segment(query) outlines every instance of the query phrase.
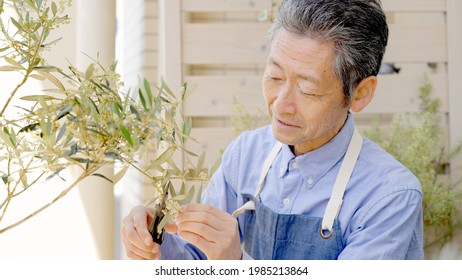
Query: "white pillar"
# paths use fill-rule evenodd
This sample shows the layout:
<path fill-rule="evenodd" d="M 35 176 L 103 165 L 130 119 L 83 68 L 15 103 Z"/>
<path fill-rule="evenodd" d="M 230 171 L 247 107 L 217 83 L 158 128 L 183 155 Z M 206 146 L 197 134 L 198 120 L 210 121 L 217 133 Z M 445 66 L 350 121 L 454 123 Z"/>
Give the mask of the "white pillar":
<path fill-rule="evenodd" d="M 79 0 L 74 2 L 77 8 L 76 19 L 77 28 L 76 59 L 77 67 L 80 71 L 84 71 L 92 61 L 88 56 L 99 61 L 105 67 L 109 66 L 115 57 L 116 2 L 113 0 Z M 94 239 L 101 259 L 114 259 L 114 238 L 116 230 L 114 224 L 114 212 L 115 214 L 113 184 L 99 177 L 92 177 L 87 179 L 78 186 L 79 190 L 89 223 L 91 226 Z M 99 172 L 110 178 L 114 175 L 113 166 L 102 168 Z"/>

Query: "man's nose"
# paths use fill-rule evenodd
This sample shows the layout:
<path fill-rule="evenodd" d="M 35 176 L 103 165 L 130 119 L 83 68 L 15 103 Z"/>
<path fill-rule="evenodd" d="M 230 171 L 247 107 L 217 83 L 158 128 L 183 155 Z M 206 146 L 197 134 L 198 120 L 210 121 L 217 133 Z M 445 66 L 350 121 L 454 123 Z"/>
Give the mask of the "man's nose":
<path fill-rule="evenodd" d="M 277 94 L 276 98 L 273 104 L 274 110 L 279 114 L 295 114 L 296 110 L 296 104 L 294 87 L 290 84 L 286 84 L 282 87 L 281 87 Z"/>

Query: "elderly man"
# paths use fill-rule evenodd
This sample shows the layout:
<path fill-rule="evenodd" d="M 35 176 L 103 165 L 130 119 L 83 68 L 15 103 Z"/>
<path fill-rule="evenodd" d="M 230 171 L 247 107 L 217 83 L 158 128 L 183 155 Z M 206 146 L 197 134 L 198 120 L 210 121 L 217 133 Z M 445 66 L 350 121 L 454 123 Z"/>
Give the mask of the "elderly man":
<path fill-rule="evenodd" d="M 285 0 L 271 29 L 271 46 L 263 79 L 263 91 L 272 125 L 244 133 L 227 147 L 220 167 L 213 176 L 213 181 L 203 195 L 201 204 L 187 205 L 175 224 L 168 224 L 166 230 L 175 234 L 167 235 L 162 246 L 153 243 L 146 226 L 152 219 L 152 209 L 137 207 L 124 219 L 122 234 L 128 257 L 135 259 L 396 259 L 423 259 L 422 194 L 418 180 L 410 171 L 374 143 L 362 137 L 355 128 L 352 112 L 360 112 L 372 99 L 377 83 L 377 77 L 387 42 L 388 30 L 385 15 L 378 0 Z"/>

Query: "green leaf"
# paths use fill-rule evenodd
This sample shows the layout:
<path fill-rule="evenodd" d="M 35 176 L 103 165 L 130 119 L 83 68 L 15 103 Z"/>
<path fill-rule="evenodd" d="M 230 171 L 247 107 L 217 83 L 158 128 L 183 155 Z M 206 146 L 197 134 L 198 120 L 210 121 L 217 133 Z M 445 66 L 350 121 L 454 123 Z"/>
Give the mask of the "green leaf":
<path fill-rule="evenodd" d="M 90 78 L 91 78 L 93 74 L 95 69 L 95 66 L 92 62 L 88 67 L 85 73 L 85 79 L 90 80 Z"/>
<path fill-rule="evenodd" d="M 111 183 L 113 183 L 113 181 L 106 176 L 102 174 L 98 173 L 94 173 L 90 175 L 93 176 L 94 176 L 102 178 L 110 182 Z"/>
<path fill-rule="evenodd" d="M 125 166 L 119 171 L 114 175 L 114 180 L 113 180 L 114 182 L 113 183 L 115 184 L 121 180 L 126 173 L 129 167 L 128 165 L 126 166 Z"/>
<path fill-rule="evenodd" d="M 13 59 L 5 56 L 4 59 L 7 63 L 18 68 L 19 69 L 25 70 L 23 69 L 25 69 L 20 63 Z"/>
<path fill-rule="evenodd" d="M 76 104 L 70 104 L 66 106 L 59 112 L 59 113 L 57 117 L 58 121 L 60 119 L 71 112 L 73 109 L 75 105 Z"/>
<path fill-rule="evenodd" d="M 2 131 L 1 129 L 0 132 L 0 138 L 2 138 L 7 145 L 13 148 L 15 148 L 15 146 L 13 142 L 12 141 L 11 136 L 10 138 L 8 130 L 5 126 Z"/>
<path fill-rule="evenodd" d="M 56 142 L 59 142 L 64 135 L 66 131 L 67 128 L 65 123 L 64 123 L 59 130 L 58 134 L 56 138 Z"/>
<path fill-rule="evenodd" d="M 7 46 L 3 48 L 0 48 L 0 53 L 5 51 L 9 49 L 9 46 Z M 0 1 L 4 1 L 2 0 L 0 0 Z"/>
<path fill-rule="evenodd" d="M 144 109 L 147 110 L 147 106 L 145 98 L 142 89 L 141 91 L 141 87 L 138 91 L 139 95 L 140 101 Z"/>
<path fill-rule="evenodd" d="M 7 185 L 8 179 L 8 175 L 4 174 L 1 176 L 1 178 L 5 185 L 6 183 Z"/>
<path fill-rule="evenodd" d="M 196 169 L 198 173 L 197 175 L 198 175 L 200 171 L 201 172 L 202 169 L 204 164 L 205 158 L 205 151 L 203 151 L 200 156 L 197 163 L 196 168 Z"/>
<path fill-rule="evenodd" d="M 171 218 L 171 213 L 169 212 L 167 212 L 159 223 L 157 229 L 158 233 L 161 233 L 162 231 L 162 230 L 166 224 Z"/>
<path fill-rule="evenodd" d="M 137 110 L 133 105 L 130 105 L 130 112 L 135 115 L 137 120 L 140 121 L 141 121 L 141 119 L 140 115 Z"/>
<path fill-rule="evenodd" d="M 173 184 L 170 183 L 169 186 L 169 191 L 172 197 L 173 197 L 177 196 L 175 188 L 173 185 Z"/>
<path fill-rule="evenodd" d="M 14 71 L 23 70 L 19 68 L 14 66 L 8 65 L 4 65 L 6 66 L 0 66 L 0 71 Z"/>
<path fill-rule="evenodd" d="M 175 147 L 170 147 L 165 151 L 157 158 L 153 161 L 151 163 L 148 167 L 148 169 L 152 169 L 155 167 L 164 163 L 171 158 L 174 153 L 176 149 Z"/>
<path fill-rule="evenodd" d="M 218 157 L 214 164 L 209 170 L 208 172 L 209 176 L 213 175 L 219 167 L 221 164 L 222 157 L 220 157 L 222 156 Z"/>
<path fill-rule="evenodd" d="M 133 141 L 132 141 L 130 133 L 126 127 L 122 124 L 121 123 L 119 127 L 121 131 L 121 133 L 122 133 L 124 137 L 130 145 L 131 146 L 133 146 Z"/>
<path fill-rule="evenodd" d="M 53 16 L 57 16 L 56 15 L 58 11 L 58 10 L 57 6 L 55 2 L 52 2 L 51 7 L 51 11 L 52 9 Z"/>
<path fill-rule="evenodd" d="M 46 71 L 38 70 L 40 69 L 44 69 L 42 68 L 37 67 L 33 69 L 36 70 L 37 70 L 38 73 L 49 81 L 51 82 L 57 87 L 64 92 L 66 90 L 62 83 L 53 75 Z"/>
<path fill-rule="evenodd" d="M 112 112 L 119 118 L 121 118 L 122 114 L 122 109 L 118 103 L 114 102 L 111 105 Z"/>
<path fill-rule="evenodd" d="M 9 138 L 7 138 L 9 143 L 11 143 L 11 146 L 14 148 L 16 148 L 17 144 L 16 146 L 16 138 L 14 134 L 14 130 L 11 131 L 11 133 L 7 127 L 3 127 L 3 133 L 5 133 L 5 135 Z"/>
<path fill-rule="evenodd" d="M 23 28 L 21 24 L 12 17 L 10 17 L 10 19 L 13 24 L 19 31 L 23 30 Z"/>
<path fill-rule="evenodd" d="M 59 99 L 49 95 L 27 95 L 29 96 L 24 96 L 20 98 L 21 100 L 28 101 L 39 102 L 40 99 L 47 101 L 54 100 L 61 100 Z"/>
<path fill-rule="evenodd" d="M 189 150 L 185 149 L 183 151 L 188 154 L 194 157 L 198 157 L 199 156 L 195 153 Z"/>
<path fill-rule="evenodd" d="M 176 98 L 175 94 L 173 92 L 169 87 L 163 78 L 161 78 L 161 89 L 164 89 L 160 91 L 166 92 L 169 95 L 174 98 Z"/>
<path fill-rule="evenodd" d="M 3 10 L 4 0 L 0 0 L 0 13 L 3 13 L 4 9 Z"/>
<path fill-rule="evenodd" d="M 180 195 L 172 198 L 173 200 L 177 201 L 180 205 L 184 205 L 190 203 L 194 197 L 195 192 L 195 188 L 193 185 L 189 190 L 187 194 Z"/>
<path fill-rule="evenodd" d="M 18 131 L 18 133 L 34 131 L 38 129 L 40 127 L 39 123 L 33 123 L 31 124 L 30 124 L 22 128 Z"/>
<path fill-rule="evenodd" d="M 34 78 L 34 79 L 42 81 L 46 79 L 45 78 L 37 74 L 30 74 L 29 77 Z"/>
<path fill-rule="evenodd" d="M 23 184 L 24 188 L 26 188 L 28 184 L 26 183 L 28 183 L 26 171 L 24 169 L 20 169 L 19 171 L 19 175 L 21 183 Z"/>
<path fill-rule="evenodd" d="M 144 82 L 144 88 L 146 92 L 146 97 L 148 101 L 151 108 L 152 108 L 153 103 L 152 105 L 153 98 L 152 93 L 152 91 L 150 85 L 147 79 L 144 79 L 143 84 Z"/>

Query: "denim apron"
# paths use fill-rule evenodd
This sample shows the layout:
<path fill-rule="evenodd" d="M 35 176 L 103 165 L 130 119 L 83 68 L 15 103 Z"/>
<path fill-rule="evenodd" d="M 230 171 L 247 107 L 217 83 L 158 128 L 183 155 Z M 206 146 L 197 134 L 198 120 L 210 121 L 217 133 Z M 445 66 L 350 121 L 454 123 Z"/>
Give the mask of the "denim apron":
<path fill-rule="evenodd" d="M 339 171 L 328 203 L 323 217 L 313 217 L 301 214 L 278 214 L 262 204 L 260 196 L 268 170 L 282 147 L 283 143 L 277 142 L 265 161 L 256 190 L 255 195 L 243 194 L 244 204 L 232 214 L 236 217 L 245 212 L 243 228 L 244 232 L 244 250 L 255 259 L 336 259 L 345 246 L 343 240 L 340 222 L 337 218 L 342 204 L 345 189 L 353 170 L 361 149 L 363 139 L 357 130 L 355 129 Z"/>

